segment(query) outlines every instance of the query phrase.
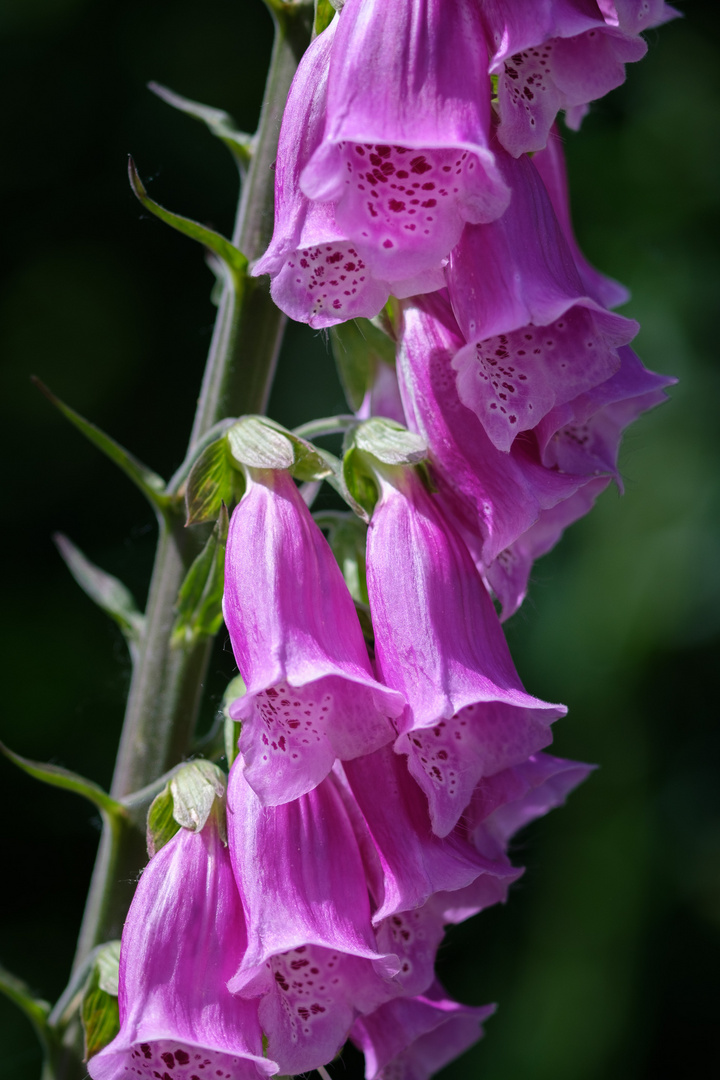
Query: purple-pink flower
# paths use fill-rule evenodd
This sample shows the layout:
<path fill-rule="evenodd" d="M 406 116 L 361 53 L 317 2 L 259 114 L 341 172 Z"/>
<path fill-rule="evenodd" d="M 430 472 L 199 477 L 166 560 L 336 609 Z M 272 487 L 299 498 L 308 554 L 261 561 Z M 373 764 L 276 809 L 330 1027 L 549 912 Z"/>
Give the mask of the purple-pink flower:
<path fill-rule="evenodd" d="M 140 880 L 123 930 L 119 978 L 120 1031 L 114 1040 L 87 1063 L 92 1080 L 120 1080 L 124 1078 L 194 1080 L 211 1075 L 217 1080 L 256 1080 L 278 1072 L 277 1063 L 264 1055 L 257 1003 L 232 995 L 226 986 L 244 954 L 247 940 L 243 911 L 234 881 L 228 850 L 220 835 L 217 818 L 212 813 L 201 833 L 182 829 L 151 859 Z"/>
<path fill-rule="evenodd" d="M 243 722 L 240 743 L 246 778 L 264 804 L 289 802 L 312 789 L 329 773 L 334 761 L 370 753 L 396 737 L 391 719 L 402 713 L 405 703 L 401 695 L 377 682 L 373 674 L 355 607 L 334 556 L 310 514 L 292 478 L 281 470 L 248 469 L 247 490 L 231 519 L 226 554 L 224 613 L 239 671 L 246 684 L 246 693 L 231 704 L 231 716 Z"/>

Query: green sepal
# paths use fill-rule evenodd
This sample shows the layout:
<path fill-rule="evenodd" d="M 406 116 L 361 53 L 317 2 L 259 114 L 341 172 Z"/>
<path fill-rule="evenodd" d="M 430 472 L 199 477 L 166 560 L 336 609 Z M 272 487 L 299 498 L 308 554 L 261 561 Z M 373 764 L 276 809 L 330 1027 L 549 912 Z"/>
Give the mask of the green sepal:
<path fill-rule="evenodd" d="M 163 789 L 153 800 L 148 811 L 146 829 L 146 841 L 148 854 L 151 859 L 179 830 L 180 826 L 173 816 L 173 799 L 169 781 Z"/>
<path fill-rule="evenodd" d="M 366 549 L 367 527 L 355 514 L 336 512 L 321 512 L 314 515 L 317 524 L 328 533 L 328 541 L 342 572 L 350 593 L 356 603 L 367 606 L 369 602 L 368 598 L 366 568 Z"/>
<path fill-rule="evenodd" d="M 118 974 L 120 950 L 120 941 L 112 941 L 99 949 L 86 984 L 81 1005 L 81 1014 L 84 1036 L 84 1062 L 100 1051 L 113 1040 L 120 1030 L 118 1003 Z"/>
<path fill-rule="evenodd" d="M 224 584 L 224 563 L 229 521 L 227 509 L 223 503 L 216 525 L 203 549 L 192 563 L 180 588 L 176 609 L 177 614 L 172 633 L 171 644 L 176 647 L 193 644 L 203 637 L 214 637 L 222 624 L 222 599 Z"/>
<path fill-rule="evenodd" d="M 234 119 L 226 111 L 201 104 L 178 94 L 159 83 L 150 82 L 147 87 L 165 102 L 180 111 L 205 123 L 210 132 L 219 139 L 229 148 L 241 170 L 245 171 L 249 166 L 252 156 L 254 140 L 252 136 L 237 129 Z"/>
<path fill-rule="evenodd" d="M 395 365 L 395 346 L 393 341 L 380 329 L 367 319 L 357 318 L 330 328 L 331 344 L 339 378 L 348 404 L 353 411 L 357 411 L 374 382 L 378 363 L 384 362 L 391 366 Z"/>
<path fill-rule="evenodd" d="M 373 417 L 357 426 L 351 434 L 348 445 L 372 455 L 386 465 L 417 465 L 427 457 L 427 441 L 421 436 L 408 430 L 394 421 L 381 417 Z"/>
<path fill-rule="evenodd" d="M 142 637 L 144 625 L 144 617 L 137 608 L 133 596 L 124 584 L 116 578 L 96 566 L 63 534 L 57 532 L 53 537 L 54 543 L 76 582 L 91 599 L 117 623 L 126 639 L 134 660 L 136 648 Z"/>
<path fill-rule="evenodd" d="M 17 754 L 0 742 L 0 751 L 11 761 L 29 775 L 50 785 L 80 794 L 94 804 L 98 809 L 111 817 L 127 817 L 127 811 L 123 805 L 109 796 L 100 786 L 65 768 L 47 763 L 42 763 L 27 759 Z"/>
<path fill-rule="evenodd" d="M 37 377 L 33 377 L 32 381 L 61 413 L 84 435 L 128 476 L 143 494 L 155 510 L 164 514 L 173 507 L 174 502 L 173 498 L 165 494 L 165 483 L 162 478 L 144 465 L 128 451 L 101 430 L 55 396 Z"/>
<path fill-rule="evenodd" d="M 245 488 L 243 473 L 234 464 L 227 436 L 222 436 L 204 449 L 193 466 L 188 477 L 185 488 L 185 499 L 187 514 L 186 526 L 217 520 L 223 504 L 231 508 L 243 495 Z"/>
<path fill-rule="evenodd" d="M 316 37 L 328 27 L 336 13 L 337 7 L 329 0 L 315 0 L 315 8 L 313 30 L 313 36 Z"/>
<path fill-rule="evenodd" d="M 227 777 L 218 766 L 205 759 L 198 759 L 185 765 L 175 774 L 170 783 L 170 790 L 173 800 L 173 817 L 180 826 L 193 832 L 200 832 L 204 827 L 214 807 L 216 800 L 223 801 L 225 796 Z"/>
<path fill-rule="evenodd" d="M 239 674 L 229 683 L 224 693 L 222 701 L 222 713 L 224 717 L 224 740 L 225 754 L 229 770 L 238 754 L 238 741 L 241 730 L 241 723 L 233 719 L 229 714 L 230 705 L 237 699 L 245 694 L 247 688 L 244 681 Z"/>
<path fill-rule="evenodd" d="M 379 495 L 379 489 L 374 475 L 368 464 L 364 453 L 353 445 L 344 455 L 342 465 L 343 496 L 358 516 L 367 523 L 370 519 Z"/>
<path fill-rule="evenodd" d="M 327 455 L 302 438 L 266 417 L 249 415 L 242 418 L 228 430 L 227 436 L 232 457 L 240 464 L 252 468 L 289 470 L 300 482 L 327 478 L 332 471 Z"/>
<path fill-rule="evenodd" d="M 133 159 L 130 156 L 128 167 L 129 180 L 134 193 L 145 208 L 161 220 L 183 234 L 199 242 L 220 258 L 232 276 L 236 290 L 240 291 L 244 283 L 248 262 L 247 258 L 228 240 L 219 233 L 183 216 L 172 213 L 155 202 L 149 197 L 136 169 Z"/>
<path fill-rule="evenodd" d="M 20 1010 L 24 1013 L 33 1026 L 46 1054 L 48 1054 L 55 1041 L 54 1033 L 47 1023 L 51 1008 L 49 1003 L 34 996 L 27 985 L 0 965 L 0 991 L 17 1005 Z"/>

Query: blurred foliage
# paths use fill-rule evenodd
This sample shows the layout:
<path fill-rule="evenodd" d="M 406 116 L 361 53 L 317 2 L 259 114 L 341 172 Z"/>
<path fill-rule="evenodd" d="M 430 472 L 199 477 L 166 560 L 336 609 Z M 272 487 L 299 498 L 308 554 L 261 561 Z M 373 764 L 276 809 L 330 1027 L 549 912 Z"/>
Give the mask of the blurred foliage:
<path fill-rule="evenodd" d="M 720 928 L 720 735 L 711 701 L 720 627 L 718 367 L 715 322 L 719 286 L 719 7 L 711 0 L 686 0 L 685 19 L 649 33 L 649 56 L 629 69 L 626 85 L 592 108 L 580 134 L 566 133 L 577 233 L 589 257 L 634 292 L 626 311 L 644 324 L 637 348 L 648 367 L 680 376 L 671 401 L 633 426 L 623 448 L 624 497 L 611 491 L 536 569 L 529 599 L 507 629 L 520 672 L 531 692 L 568 703 L 571 715 L 557 725 L 555 752 L 602 765 L 567 805 L 520 836 L 514 858 L 529 868 L 506 905 L 455 929 L 441 951 L 441 974 L 451 992 L 472 1003 L 500 1002 L 484 1041 L 445 1073 L 448 1079 L 633 1080 L 706 1074 L 714 1058 Z M 126 153 L 132 152 L 154 200 L 228 235 L 235 207 L 237 170 L 226 147 L 144 89 L 149 79 L 233 115 L 243 130 L 255 129 L 272 31 L 262 0 L 155 0 L 6 0 L 0 11 L 0 77 L 3 81 L 3 291 L 0 303 L 0 416 L 7 480 L 1 513 L 8 546 L 2 650 L 6 668 L 2 737 L 18 753 L 65 766 L 108 785 L 130 672 L 121 633 L 76 587 L 51 543 L 52 532 L 64 532 L 142 600 L 154 551 L 154 520 L 141 495 L 51 409 L 28 381 L 36 373 L 63 398 L 166 477 L 181 462 L 213 321 L 212 277 L 193 244 L 143 213 L 126 184 Z M 97 840 L 97 822 L 83 801 L 35 783 L 2 761 L 4 797 L 21 829 L 5 831 L 0 959 L 44 998 L 57 998 L 69 968 Z M 287 426 L 345 409 L 325 335 L 290 326 L 271 404 L 272 417 Z M 29 1080 L 39 1075 L 40 1057 L 29 1022 L 0 999 L 0 1079 Z M 210 666 L 207 724 L 235 667 L 223 630 Z M 350 1052 L 342 1075 L 355 1075 L 356 1059 Z"/>

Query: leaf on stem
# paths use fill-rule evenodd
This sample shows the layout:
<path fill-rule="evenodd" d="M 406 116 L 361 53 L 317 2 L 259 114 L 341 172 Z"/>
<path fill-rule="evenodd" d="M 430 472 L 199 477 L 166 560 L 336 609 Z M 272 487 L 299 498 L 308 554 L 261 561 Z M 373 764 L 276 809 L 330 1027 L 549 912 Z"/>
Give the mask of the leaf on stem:
<path fill-rule="evenodd" d="M 84 1034 L 84 1060 L 86 1061 L 105 1047 L 115 1038 L 120 1028 L 118 1005 L 118 976 L 120 949 L 120 941 L 112 941 L 101 948 L 98 952 L 85 988 L 81 1008 L 81 1016 Z"/>
<path fill-rule="evenodd" d="M 185 490 L 185 498 L 187 514 L 186 526 L 217 520 L 223 504 L 227 507 L 232 507 L 242 496 L 245 487 L 244 478 L 234 461 L 227 436 L 223 436 L 210 444 L 203 450 L 190 471 Z"/>
<path fill-rule="evenodd" d="M 386 363 L 393 367 L 395 363 L 395 346 L 392 340 L 368 319 L 358 318 L 330 328 L 332 349 L 340 381 L 348 404 L 353 411 L 357 411 L 361 406 L 366 394 L 373 384 L 378 363 Z"/>
<path fill-rule="evenodd" d="M 121 581 L 97 567 L 67 537 L 60 533 L 55 533 L 53 539 L 60 554 L 77 583 L 89 597 L 117 623 L 126 639 L 133 659 L 142 636 L 144 624 L 144 617 L 137 608 L 133 596 Z"/>
<path fill-rule="evenodd" d="M 372 455 L 385 464 L 394 465 L 417 465 L 427 457 L 427 443 L 423 437 L 410 431 L 393 421 L 382 417 L 374 417 L 358 425 L 351 435 L 351 445 Z"/>
<path fill-rule="evenodd" d="M 198 759 L 182 767 L 171 780 L 170 789 L 173 799 L 173 815 L 176 822 L 182 827 L 194 832 L 199 832 L 203 829 L 212 810 L 216 799 L 222 800 L 225 795 L 227 778 L 218 766 L 205 759 Z"/>
<path fill-rule="evenodd" d="M 16 1004 L 31 1022 L 46 1052 L 53 1040 L 53 1034 L 47 1023 L 51 1004 L 34 996 L 27 985 L 0 965 L 0 991 Z"/>
<path fill-rule="evenodd" d="M 113 818 L 128 816 L 125 808 L 110 796 L 97 784 L 65 768 L 47 763 L 42 763 L 27 759 L 17 754 L 0 742 L 0 751 L 11 761 L 29 775 L 50 785 L 77 793 L 85 797 L 101 811 Z"/>
<path fill-rule="evenodd" d="M 32 381 L 60 412 L 91 442 L 126 474 L 144 495 L 155 511 L 164 514 L 173 507 L 173 499 L 165 493 L 165 483 L 160 476 L 148 468 L 117 442 L 58 398 L 36 377 L 32 377 Z"/>
<path fill-rule="evenodd" d="M 242 172 L 248 168 L 251 160 L 253 147 L 253 137 L 238 129 L 232 116 L 223 110 L 201 104 L 185 97 L 156 82 L 150 82 L 147 87 L 165 102 L 180 111 L 205 123 L 210 132 L 224 143 L 230 150 Z"/>
<path fill-rule="evenodd" d="M 314 29 L 314 36 L 316 37 L 325 30 L 332 20 L 336 11 L 340 5 L 336 2 L 335 6 L 330 0 L 315 0 Z"/>
<path fill-rule="evenodd" d="M 222 599 L 224 584 L 224 562 L 229 520 L 227 509 L 223 504 L 216 524 L 204 548 L 192 563 L 180 589 L 176 608 L 177 614 L 172 634 L 172 644 L 176 647 L 194 645 L 201 637 L 213 637 L 222 624 Z"/>
<path fill-rule="evenodd" d="M 179 830 L 180 826 L 173 816 L 173 799 L 169 781 L 160 793 L 155 797 L 148 810 L 146 831 L 146 839 L 148 855 L 152 858 Z"/>
<path fill-rule="evenodd" d="M 129 180 L 134 193 L 143 206 L 155 216 L 178 231 L 202 244 L 222 260 L 233 278 L 236 290 L 240 291 L 244 283 L 248 260 L 232 243 L 220 234 L 190 219 L 167 210 L 150 198 L 138 174 L 132 156 L 128 163 Z"/>

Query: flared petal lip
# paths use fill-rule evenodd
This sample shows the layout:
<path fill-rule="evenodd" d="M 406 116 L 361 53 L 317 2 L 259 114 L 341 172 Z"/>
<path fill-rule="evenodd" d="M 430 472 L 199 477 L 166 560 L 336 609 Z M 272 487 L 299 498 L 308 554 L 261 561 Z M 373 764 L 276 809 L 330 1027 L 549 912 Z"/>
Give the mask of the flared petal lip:
<path fill-rule="evenodd" d="M 272 949 L 258 950 L 255 957 L 247 963 L 247 954 L 235 975 L 228 980 L 227 986 L 230 993 L 239 994 L 259 976 L 264 976 L 266 965 L 271 958 L 293 950 L 305 945 L 315 946 L 363 959 L 371 961 L 379 975 L 389 980 L 400 972 L 402 964 L 400 959 L 395 953 L 379 953 L 369 947 L 342 948 L 338 943 L 329 942 L 318 935 L 309 934 L 299 938 L 290 938 L 282 946 L 277 945 Z M 257 989 L 257 995 L 252 992 L 250 996 L 260 996 L 264 991 Z"/>
<path fill-rule="evenodd" d="M 137 1027 L 135 1036 L 130 1038 L 121 1030 L 114 1040 L 90 1059 L 90 1064 L 101 1064 L 107 1060 L 110 1065 L 113 1059 L 122 1059 L 136 1046 L 141 1043 L 152 1043 L 162 1041 L 175 1041 L 200 1051 L 212 1052 L 240 1058 L 255 1065 L 260 1072 L 268 1076 L 279 1073 L 279 1065 L 271 1059 L 233 1047 L 229 1047 L 214 1040 L 200 1042 L 195 1038 L 188 1038 L 180 1034 L 174 1029 L 161 1026 L 145 1028 L 141 1025 Z M 101 1080 L 110 1080 L 115 1074 L 106 1073 L 104 1069 L 100 1072 L 91 1071 L 90 1075 Z"/>
<path fill-rule="evenodd" d="M 310 678 L 294 677 L 285 671 L 284 665 L 276 660 L 271 676 L 263 679 L 261 684 L 255 686 L 249 685 L 245 694 L 231 703 L 229 710 L 231 717 L 236 720 L 242 720 L 250 710 L 254 699 L 278 683 L 286 683 L 291 687 L 299 689 L 313 684 L 326 678 L 335 677 L 365 688 L 376 698 L 381 699 L 389 719 L 395 720 L 403 714 L 407 704 L 402 693 L 388 687 L 362 672 L 353 673 L 334 664 L 318 665 Z M 379 708 L 376 700 L 375 707 Z"/>
<path fill-rule="evenodd" d="M 400 732 L 395 744 L 396 751 L 401 753 L 402 737 L 414 730 L 432 728 L 443 720 L 449 720 L 467 706 L 486 703 L 497 703 L 517 708 L 537 711 L 547 715 L 548 723 L 567 715 L 567 707 L 561 704 L 549 703 L 536 698 L 519 689 L 504 689 L 498 687 L 489 691 L 476 690 L 454 694 L 451 698 L 448 694 L 443 695 L 444 707 L 440 710 L 422 712 L 409 706 L 398 727 Z"/>

